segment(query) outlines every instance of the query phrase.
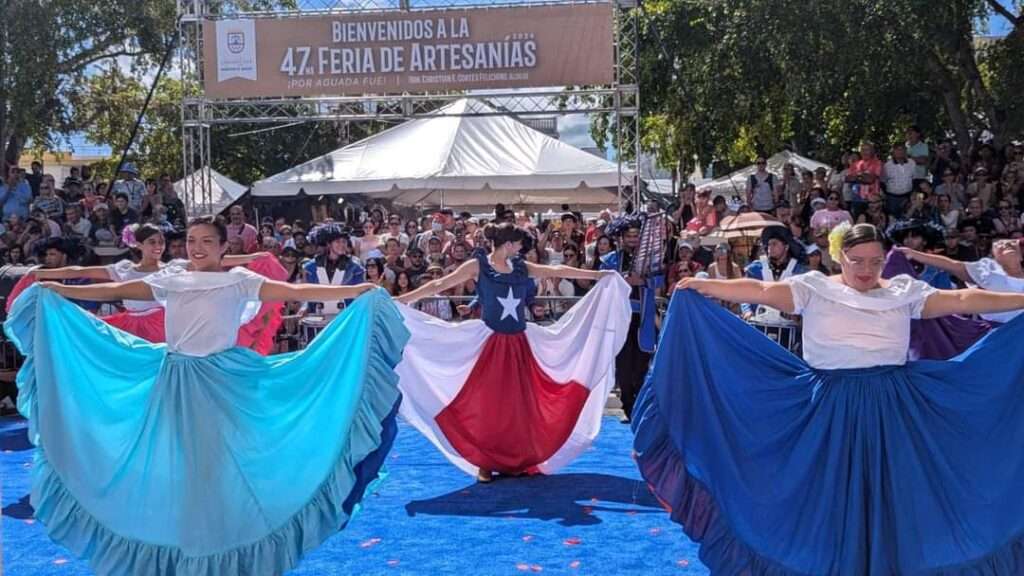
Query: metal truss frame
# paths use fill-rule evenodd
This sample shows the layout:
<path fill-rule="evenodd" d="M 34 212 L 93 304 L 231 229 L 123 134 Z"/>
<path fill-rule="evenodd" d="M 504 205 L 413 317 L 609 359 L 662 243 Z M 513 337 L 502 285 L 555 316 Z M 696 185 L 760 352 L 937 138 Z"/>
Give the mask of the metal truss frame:
<path fill-rule="evenodd" d="M 422 117 L 455 100 L 467 98 L 471 101 L 463 116 L 509 115 L 521 117 L 575 114 L 602 114 L 610 116 L 611 137 L 616 149 L 620 174 L 619 196 L 622 203 L 628 198 L 639 202 L 639 170 L 635 170 L 632 181 L 623 176 L 640 155 L 639 30 L 639 8 L 635 0 L 546 0 L 541 2 L 498 0 L 302 0 L 300 10 L 258 11 L 227 10 L 232 4 L 223 0 L 177 0 L 180 36 L 178 60 L 185 87 L 181 108 L 185 202 L 190 215 L 209 214 L 214 201 L 212 179 L 208 169 L 195 178 L 187 177 L 212 164 L 211 126 L 238 124 L 288 124 L 298 122 L 316 122 L 401 120 Z M 568 87 L 390 95 L 281 98 L 215 99 L 203 96 L 203 21 L 207 19 L 272 17 L 279 18 L 329 14 L 481 8 L 490 7 L 581 4 L 608 1 L 613 2 L 614 32 L 614 84 L 605 86 Z"/>

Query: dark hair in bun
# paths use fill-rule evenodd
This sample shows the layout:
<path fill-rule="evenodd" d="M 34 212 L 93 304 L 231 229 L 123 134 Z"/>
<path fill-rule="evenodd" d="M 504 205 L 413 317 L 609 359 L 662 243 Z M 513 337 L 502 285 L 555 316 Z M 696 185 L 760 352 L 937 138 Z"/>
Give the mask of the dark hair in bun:
<path fill-rule="evenodd" d="M 504 223 L 500 224 L 491 224 L 484 228 L 484 235 L 496 248 L 510 242 L 520 242 L 525 244 L 529 236 L 525 230 L 510 223 Z"/>

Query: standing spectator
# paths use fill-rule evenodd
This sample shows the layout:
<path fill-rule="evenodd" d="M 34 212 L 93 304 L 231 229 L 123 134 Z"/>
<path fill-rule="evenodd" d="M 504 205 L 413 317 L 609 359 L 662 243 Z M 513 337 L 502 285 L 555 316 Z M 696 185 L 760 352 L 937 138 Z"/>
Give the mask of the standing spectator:
<path fill-rule="evenodd" d="M 798 201 L 802 185 L 800 179 L 792 163 L 787 162 L 783 165 L 782 176 L 779 180 L 776 186 L 775 195 L 776 205 L 784 201 L 791 206 L 795 205 Z"/>
<path fill-rule="evenodd" d="M 428 264 L 424 257 L 424 252 L 417 247 L 413 246 L 408 249 L 406 265 L 404 269 L 409 275 L 414 284 L 418 285 L 422 276 L 426 273 Z"/>
<path fill-rule="evenodd" d="M 856 186 L 857 193 L 863 201 L 869 204 L 877 199 L 881 199 L 880 186 L 883 170 L 882 162 L 876 157 L 876 149 L 873 143 L 867 142 L 861 145 L 860 157 L 846 177 L 846 182 Z"/>
<path fill-rule="evenodd" d="M 931 172 L 933 176 L 933 184 L 937 189 L 942 182 L 946 182 L 944 175 L 948 170 L 955 175 L 958 182 L 963 168 L 959 155 L 951 142 L 947 140 L 943 140 L 937 147 L 936 154 L 931 166 Z M 956 204 L 957 209 L 963 206 L 961 204 Z"/>
<path fill-rule="evenodd" d="M 905 145 L 908 157 L 915 166 L 913 176 L 915 190 L 917 187 L 917 183 L 928 178 L 928 170 L 930 163 L 930 151 L 928 146 L 922 139 L 922 134 L 920 128 L 915 125 L 911 125 L 906 131 L 906 141 Z"/>
<path fill-rule="evenodd" d="M 581 246 L 585 244 L 585 235 L 579 228 L 579 221 L 576 215 L 570 212 L 567 212 L 561 215 L 561 221 L 562 225 L 560 230 L 562 237 L 564 243 L 572 243 L 577 246 Z"/>
<path fill-rule="evenodd" d="M 893 146 L 890 160 L 884 165 L 883 176 L 886 187 L 885 199 L 887 213 L 898 218 L 903 214 L 910 199 L 910 194 L 914 187 L 914 173 L 917 168 L 915 164 L 908 160 L 906 147 L 902 143 L 898 143 Z"/>
<path fill-rule="evenodd" d="M 43 178 L 43 166 L 41 162 L 37 161 L 33 161 L 31 164 L 31 171 L 25 178 L 29 184 L 34 198 L 39 195 L 39 191 Z"/>
<path fill-rule="evenodd" d="M 128 194 L 123 192 L 115 193 L 114 200 L 114 209 L 110 215 L 110 219 L 114 232 L 119 239 L 125 226 L 141 222 L 137 211 L 130 207 L 130 202 Z"/>
<path fill-rule="evenodd" d="M 256 252 L 258 248 L 258 234 L 256 228 L 247 223 L 242 206 L 234 205 L 229 210 L 229 222 L 227 226 L 228 236 L 229 242 L 231 238 L 238 237 L 241 241 L 242 250 L 247 254 Z"/>
<path fill-rule="evenodd" d="M 694 184 L 688 183 L 680 188 L 679 193 L 679 204 L 673 212 L 672 217 L 679 228 L 683 228 L 695 215 L 694 204 L 696 197 L 696 188 Z"/>
<path fill-rule="evenodd" d="M 562 234 L 560 230 L 554 230 L 549 233 L 547 245 L 545 247 L 547 255 L 547 261 L 552 265 L 560 265 L 563 261 L 563 255 L 564 243 Z"/>
<path fill-rule="evenodd" d="M 138 179 L 139 172 L 135 164 L 131 162 L 127 162 L 120 167 L 118 180 L 114 182 L 110 193 L 116 198 L 118 194 L 125 194 L 128 200 L 128 207 L 137 214 L 141 214 L 146 194 L 146 187 L 144 183 Z"/>
<path fill-rule="evenodd" d="M 421 233 L 414 244 L 423 252 L 427 252 L 429 248 L 429 241 L 433 238 L 437 238 L 442 247 L 455 238 L 454 235 L 444 229 L 444 216 L 439 213 L 433 216 L 428 224 L 429 229 Z"/>
<path fill-rule="evenodd" d="M 64 214 L 64 202 L 56 194 L 51 180 L 41 180 L 39 191 L 39 196 L 31 203 L 30 210 L 33 211 L 37 209 L 42 211 L 50 218 L 54 220 L 59 220 L 63 218 Z"/>
<path fill-rule="evenodd" d="M 0 205 L 3 211 L 3 219 L 9 219 L 13 214 L 25 220 L 29 217 L 29 209 L 33 196 L 30 185 L 21 177 L 21 173 L 17 166 L 9 166 L 7 170 L 7 177 L 0 186 Z"/>
<path fill-rule="evenodd" d="M 763 157 L 758 157 L 756 161 L 756 171 L 748 179 L 746 194 L 746 203 L 751 206 L 753 210 L 763 212 L 769 213 L 773 211 L 775 207 L 774 197 L 775 183 L 774 175 L 767 171 L 767 160 Z"/>

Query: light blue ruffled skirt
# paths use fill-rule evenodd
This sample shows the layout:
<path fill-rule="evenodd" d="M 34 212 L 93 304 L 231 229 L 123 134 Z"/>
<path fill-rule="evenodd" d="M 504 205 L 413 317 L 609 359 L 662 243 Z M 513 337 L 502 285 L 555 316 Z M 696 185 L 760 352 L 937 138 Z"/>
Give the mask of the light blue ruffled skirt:
<path fill-rule="evenodd" d="M 55 293 L 33 286 L 19 298 L 3 328 L 27 359 L 18 377 L 20 411 L 30 420 L 29 436 L 37 447 L 31 503 L 53 539 L 86 558 L 97 573 L 117 575 L 180 575 L 279 574 L 294 566 L 303 554 L 343 527 L 356 510 L 364 492 L 377 478 L 396 431 L 395 418 L 401 398 L 394 371 L 409 335 L 390 299 L 379 289 L 361 296 L 302 352 L 266 357 L 238 347 L 203 359 L 178 355 L 108 326 Z"/>

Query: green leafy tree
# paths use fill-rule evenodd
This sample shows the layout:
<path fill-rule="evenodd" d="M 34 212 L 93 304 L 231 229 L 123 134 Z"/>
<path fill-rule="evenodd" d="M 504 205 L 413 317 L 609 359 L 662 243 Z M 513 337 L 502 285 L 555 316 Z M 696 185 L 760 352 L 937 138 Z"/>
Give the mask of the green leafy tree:
<path fill-rule="evenodd" d="M 687 170 L 694 154 L 703 162 L 722 159 L 728 165 L 750 162 L 756 154 L 773 152 L 786 145 L 830 161 L 865 138 L 891 143 L 911 123 L 919 124 L 932 138 L 952 134 L 962 151 L 970 151 L 981 134 L 988 133 L 1000 146 L 1021 133 L 1024 111 L 1020 103 L 1024 50 L 1020 7 L 993 0 L 818 0 L 811 2 L 788 0 L 652 0 L 644 3 L 641 45 L 641 78 L 644 127 L 653 130 L 642 139 L 646 148 L 659 150 L 664 163 Z M 998 13 L 1012 24 L 1008 37 L 980 42 L 975 37 L 975 25 Z"/>

